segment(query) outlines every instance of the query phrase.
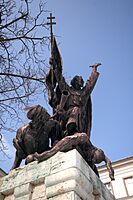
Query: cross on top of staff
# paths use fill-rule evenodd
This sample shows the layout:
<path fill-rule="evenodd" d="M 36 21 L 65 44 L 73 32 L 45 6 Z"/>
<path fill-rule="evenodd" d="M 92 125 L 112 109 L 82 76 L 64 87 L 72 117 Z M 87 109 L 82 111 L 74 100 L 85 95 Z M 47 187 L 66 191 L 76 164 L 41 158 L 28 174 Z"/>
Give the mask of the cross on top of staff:
<path fill-rule="evenodd" d="M 53 31 L 52 29 L 53 27 L 51 26 L 56 24 L 57 23 L 52 21 L 52 20 L 56 18 L 52 16 L 52 13 L 50 13 L 50 17 L 48 17 L 46 18 L 50 20 L 51 21 L 47 23 L 47 25 L 50 25 L 50 34 L 52 39 L 53 35 Z M 51 41 L 52 41 L 52 40 L 51 39 Z"/>

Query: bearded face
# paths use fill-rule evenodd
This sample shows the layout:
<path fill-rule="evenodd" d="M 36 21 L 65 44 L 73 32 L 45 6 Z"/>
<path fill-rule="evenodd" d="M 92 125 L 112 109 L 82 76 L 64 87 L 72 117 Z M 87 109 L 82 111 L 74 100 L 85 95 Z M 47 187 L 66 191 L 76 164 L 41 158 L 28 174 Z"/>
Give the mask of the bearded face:
<path fill-rule="evenodd" d="M 84 83 L 82 76 L 79 76 L 77 75 L 72 79 L 71 84 L 75 89 L 81 89 L 79 88 L 83 87 Z"/>

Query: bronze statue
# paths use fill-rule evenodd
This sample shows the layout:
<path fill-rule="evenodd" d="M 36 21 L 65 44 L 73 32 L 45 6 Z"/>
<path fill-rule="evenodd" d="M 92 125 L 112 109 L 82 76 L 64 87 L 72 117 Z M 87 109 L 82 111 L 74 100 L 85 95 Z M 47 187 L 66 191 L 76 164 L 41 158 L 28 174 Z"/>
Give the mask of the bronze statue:
<path fill-rule="evenodd" d="M 41 153 L 50 149 L 49 143 L 49 139 L 51 139 L 51 146 L 52 146 L 58 141 L 61 139 L 62 131 L 60 126 L 58 122 L 50 119 L 50 115 L 48 113 L 46 109 L 39 105 L 31 107 L 30 107 L 25 110 L 28 110 L 27 117 L 31 120 L 28 124 L 24 125 L 17 130 L 16 138 L 13 139 L 13 144 L 16 149 L 16 154 L 15 158 L 14 163 L 11 169 L 13 169 L 19 167 L 22 160 L 26 158 L 27 156 L 36 152 Z"/>
<path fill-rule="evenodd" d="M 51 35 L 51 48 L 50 69 L 46 77 L 46 85 L 48 93 L 48 100 L 50 105 L 53 109 L 53 114 L 51 117 L 46 110 L 39 105 L 28 109 L 27 117 L 32 121 L 26 125 L 22 126 L 17 132 L 16 139 L 12 140 L 16 149 L 16 155 L 14 163 L 12 169 L 18 167 L 23 159 L 26 158 L 26 164 L 36 160 L 40 162 L 49 158 L 55 154 L 59 151 L 65 152 L 75 148 L 79 151 L 85 160 L 88 164 L 94 171 L 98 176 L 98 172 L 95 164 L 97 164 L 103 161 L 105 162 L 111 180 L 114 180 L 114 171 L 112 167 L 111 162 L 106 156 L 102 150 L 96 147 L 91 143 L 90 138 L 91 129 L 92 113 L 91 94 L 94 88 L 98 78 L 99 74 L 97 71 L 97 67 L 102 64 L 99 63 L 89 66 L 93 69 L 91 74 L 84 87 L 84 82 L 82 76 L 75 76 L 71 81 L 71 85 L 68 85 L 64 78 L 62 74 L 62 62 L 59 50 L 52 32 L 52 19 L 54 19 L 50 13 L 50 21 Z M 51 148 L 49 145 L 49 139 L 51 139 Z"/>

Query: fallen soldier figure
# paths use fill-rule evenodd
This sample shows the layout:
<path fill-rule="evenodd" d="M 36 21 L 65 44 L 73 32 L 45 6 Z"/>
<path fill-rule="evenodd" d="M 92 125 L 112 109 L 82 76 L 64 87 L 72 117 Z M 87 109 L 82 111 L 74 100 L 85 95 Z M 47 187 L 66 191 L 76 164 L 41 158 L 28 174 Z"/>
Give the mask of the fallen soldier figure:
<path fill-rule="evenodd" d="M 26 162 L 27 164 L 31 162 L 36 160 L 39 162 L 43 161 L 51 157 L 60 151 L 61 152 L 66 152 L 73 149 L 77 149 L 81 154 L 85 160 L 99 177 L 97 169 L 95 165 L 100 163 L 103 161 L 105 162 L 107 169 L 109 173 L 109 176 L 111 180 L 114 180 L 114 171 L 112 167 L 111 162 L 106 156 L 102 150 L 92 145 L 92 144 L 89 139 L 89 138 L 86 133 L 75 133 L 74 135 L 68 136 L 62 139 L 57 143 L 55 145 L 53 148 L 40 154 L 37 153 L 37 152 L 28 156 L 27 155 Z"/>

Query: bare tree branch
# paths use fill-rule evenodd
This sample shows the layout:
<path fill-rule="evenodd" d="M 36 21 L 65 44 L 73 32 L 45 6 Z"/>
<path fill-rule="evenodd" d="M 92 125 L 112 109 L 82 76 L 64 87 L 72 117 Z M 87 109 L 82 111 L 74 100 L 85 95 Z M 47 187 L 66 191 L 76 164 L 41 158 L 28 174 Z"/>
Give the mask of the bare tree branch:
<path fill-rule="evenodd" d="M 48 48 L 49 42 L 49 37 L 47 36 L 46 17 L 47 11 L 45 10 L 45 6 L 46 2 L 42 3 L 42 0 L 28 0 L 24 1 L 20 0 L 1 0 L 0 5 L 0 152 L 5 153 L 5 149 L 2 138 L 3 134 L 7 135 L 11 130 L 13 130 L 17 123 L 18 122 L 22 121 L 22 108 L 29 105 L 31 102 L 32 104 L 36 101 L 39 100 L 41 96 L 45 96 L 45 77 L 47 68 L 45 55 Z M 36 9 L 32 10 L 35 6 L 36 4 Z"/>
<path fill-rule="evenodd" d="M 36 78 L 22 75 L 15 74 L 9 73 L 0 73 L 0 76 L 8 76 L 13 77 L 11 76 L 20 78 L 24 79 L 23 78 L 36 81 L 40 82 L 44 84 L 45 84 L 44 79 L 45 78 Z"/>
<path fill-rule="evenodd" d="M 14 23 L 18 22 L 16 21 L 20 21 L 20 20 L 25 18 L 28 14 L 27 12 L 26 14 L 24 14 L 16 19 L 12 20 L 12 21 L 0 27 L 0 30 L 4 29 L 5 28 L 6 28 Z"/>

